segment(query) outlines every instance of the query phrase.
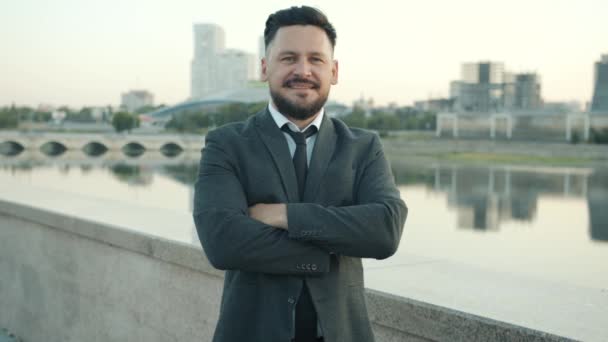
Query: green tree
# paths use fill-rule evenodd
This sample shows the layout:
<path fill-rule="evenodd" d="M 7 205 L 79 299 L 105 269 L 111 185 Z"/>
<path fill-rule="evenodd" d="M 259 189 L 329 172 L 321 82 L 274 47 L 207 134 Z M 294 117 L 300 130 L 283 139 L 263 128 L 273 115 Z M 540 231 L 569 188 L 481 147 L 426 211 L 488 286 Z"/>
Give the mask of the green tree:
<path fill-rule="evenodd" d="M 173 115 L 169 122 L 166 124 L 165 128 L 170 130 L 174 130 L 180 132 L 198 132 L 203 129 L 211 126 L 212 122 L 210 114 L 205 111 L 201 110 L 197 110 L 195 111 L 187 111 L 183 112 Z"/>
<path fill-rule="evenodd" d="M 214 126 L 221 126 L 225 124 L 246 120 L 250 116 L 262 110 L 267 104 L 266 102 L 259 102 L 255 103 L 230 103 L 214 108 L 207 108 L 195 110 L 187 110 L 174 114 L 164 128 L 180 132 L 192 132 L 197 133 L 207 128 Z"/>
<path fill-rule="evenodd" d="M 4 107 L 5 108 L 0 108 L 0 128 L 17 128 L 19 121 L 19 114 L 14 105 L 8 108 Z"/>
<path fill-rule="evenodd" d="M 378 130 L 395 130 L 399 128 L 399 120 L 396 115 L 392 114 L 379 112 L 375 114 L 368 120 L 367 125 L 368 128 Z"/>
<path fill-rule="evenodd" d="M 144 114 L 152 112 L 166 107 L 166 105 L 162 104 L 156 106 L 152 105 L 147 105 L 139 108 L 135 110 L 135 113 L 138 114 Z"/>
<path fill-rule="evenodd" d="M 139 127 L 139 118 L 137 115 L 126 112 L 118 112 L 113 115 L 112 120 L 112 125 L 118 133 L 126 130 L 126 131 L 130 132 L 134 128 Z"/>
<path fill-rule="evenodd" d="M 218 108 L 214 114 L 212 115 L 215 126 L 221 126 L 228 123 L 237 122 L 242 121 L 248 118 L 251 114 L 249 111 L 248 105 L 245 103 L 229 103 Z"/>
<path fill-rule="evenodd" d="M 50 112 L 43 112 L 37 111 L 32 113 L 32 120 L 38 122 L 46 122 L 50 121 L 52 117 L 52 113 Z"/>
<path fill-rule="evenodd" d="M 352 112 L 342 117 L 342 120 L 350 127 L 367 128 L 367 119 L 366 119 L 364 110 L 358 106 L 354 107 Z"/>
<path fill-rule="evenodd" d="M 66 107 L 65 108 L 66 116 L 65 120 L 69 121 L 80 122 L 94 122 L 95 120 L 93 117 L 92 112 L 92 108 L 88 107 L 84 107 L 78 111 L 73 111 Z"/>

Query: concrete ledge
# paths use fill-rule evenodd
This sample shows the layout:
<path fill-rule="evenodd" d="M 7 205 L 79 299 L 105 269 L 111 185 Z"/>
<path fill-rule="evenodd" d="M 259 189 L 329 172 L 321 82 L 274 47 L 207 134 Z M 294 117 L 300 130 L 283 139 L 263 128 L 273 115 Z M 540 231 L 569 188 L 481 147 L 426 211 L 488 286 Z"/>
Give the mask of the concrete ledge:
<path fill-rule="evenodd" d="M 223 273 L 210 266 L 199 246 L 168 239 L 128 229 L 4 199 L 0 201 L 0 232 L 0 273 L 6 274 L 7 284 L 0 280 L 0 305 L 18 305 L 23 312 L 18 318 L 7 312 L 0 313 L 0 325 L 6 325 L 28 340 L 56 332 L 58 341 L 69 338 L 61 325 L 70 322 L 73 336 L 86 336 L 94 340 L 114 341 L 133 340 L 162 341 L 172 340 L 181 341 L 208 340 L 216 321 Z M 391 341 L 574 341 L 570 339 L 437 306 L 368 289 L 366 300 L 378 342 Z M 69 316 L 55 325 L 52 317 L 44 316 L 45 310 L 76 310 L 65 314 Z M 45 251 L 27 251 L 11 245 L 42 249 Z M 17 252 L 27 253 L 23 259 L 11 254 Z M 74 323 L 74 315 L 81 317 L 81 324 Z M 54 296 L 62 298 L 59 304 L 54 302 Z M 44 259 L 55 257 L 61 260 Z"/>
<path fill-rule="evenodd" d="M 376 325 L 375 330 L 386 328 L 391 331 L 397 332 L 397 337 L 406 332 L 414 340 L 418 339 L 422 341 L 546 341 L 574 341 L 574 340 L 485 318 L 430 304 L 373 290 L 367 289 L 366 299 L 371 320 Z M 393 341 L 402 341 L 398 339 Z"/>
<path fill-rule="evenodd" d="M 0 213 L 9 215 L 53 228 L 61 230 L 113 246 L 121 248 L 167 262 L 182 266 L 211 275 L 223 278 L 223 272 L 213 268 L 205 257 L 200 247 L 184 243 L 115 226 L 57 213 L 47 210 L 10 202 L 0 199 Z"/>

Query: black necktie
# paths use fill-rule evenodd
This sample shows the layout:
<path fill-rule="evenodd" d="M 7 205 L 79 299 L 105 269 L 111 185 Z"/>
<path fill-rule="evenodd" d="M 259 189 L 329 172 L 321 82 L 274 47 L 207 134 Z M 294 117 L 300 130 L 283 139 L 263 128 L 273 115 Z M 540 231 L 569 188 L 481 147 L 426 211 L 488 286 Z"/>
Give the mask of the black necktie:
<path fill-rule="evenodd" d="M 309 342 L 317 341 L 317 315 L 306 282 L 304 282 L 301 293 L 298 299 L 295 310 L 295 342 Z M 298 183 L 298 187 L 300 200 L 303 199 L 304 188 L 307 172 L 307 158 L 306 139 L 316 133 L 317 129 L 314 125 L 303 132 L 293 132 L 286 123 L 281 129 L 292 137 L 296 144 L 295 152 L 293 157 L 293 161 Z"/>
<path fill-rule="evenodd" d="M 304 188 L 306 180 L 308 166 L 307 165 L 307 156 L 306 139 L 315 134 L 317 130 L 316 126 L 311 126 L 303 132 L 298 132 L 292 131 L 286 123 L 282 128 L 282 130 L 290 135 L 293 139 L 296 145 L 295 154 L 294 152 L 293 159 L 294 167 L 296 174 L 298 184 L 299 196 L 301 201 L 303 198 Z"/>

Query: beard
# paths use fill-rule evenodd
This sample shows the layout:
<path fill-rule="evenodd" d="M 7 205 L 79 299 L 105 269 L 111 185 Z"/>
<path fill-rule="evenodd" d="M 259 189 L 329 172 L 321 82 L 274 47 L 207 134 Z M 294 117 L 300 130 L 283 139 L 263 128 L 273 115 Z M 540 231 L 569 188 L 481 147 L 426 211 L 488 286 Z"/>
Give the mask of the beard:
<path fill-rule="evenodd" d="M 279 112 L 284 115 L 297 120 L 305 120 L 313 116 L 321 110 L 326 103 L 329 93 L 322 94 L 313 102 L 306 104 L 299 104 L 282 95 L 277 91 L 271 88 L 270 89 L 270 94 L 274 104 Z"/>

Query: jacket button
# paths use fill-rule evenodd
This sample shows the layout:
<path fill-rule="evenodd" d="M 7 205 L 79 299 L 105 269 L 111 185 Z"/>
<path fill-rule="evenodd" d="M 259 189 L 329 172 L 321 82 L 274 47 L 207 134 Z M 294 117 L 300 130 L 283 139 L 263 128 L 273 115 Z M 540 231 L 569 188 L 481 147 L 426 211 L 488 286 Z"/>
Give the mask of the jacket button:
<path fill-rule="evenodd" d="M 317 269 L 317 265 L 316 264 L 312 264 L 311 267 L 313 271 L 316 271 Z"/>
<path fill-rule="evenodd" d="M 288 303 L 290 304 L 294 304 L 295 302 L 295 300 L 294 299 L 290 297 L 289 299 L 288 297 Z"/>

